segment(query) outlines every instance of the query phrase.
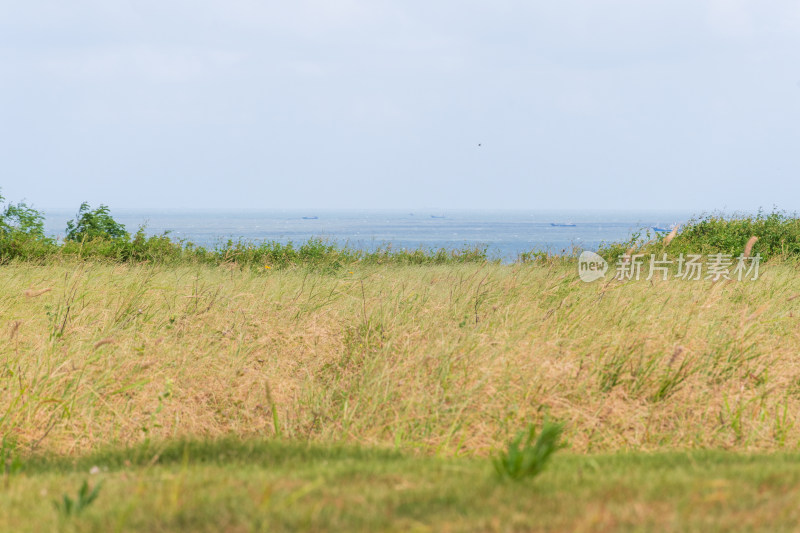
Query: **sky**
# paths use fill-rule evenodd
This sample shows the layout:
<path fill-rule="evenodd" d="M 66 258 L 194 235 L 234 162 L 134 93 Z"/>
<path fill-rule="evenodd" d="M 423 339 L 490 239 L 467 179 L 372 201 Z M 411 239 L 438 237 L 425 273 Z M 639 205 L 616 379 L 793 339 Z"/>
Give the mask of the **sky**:
<path fill-rule="evenodd" d="M 82 201 L 124 208 L 286 208 L 611 209 L 731 210 L 800 209 L 800 4 L 794 0 L 485 0 L 258 0 L 0 0 L 0 193 L 11 201 L 25 200 L 40 208 L 76 208 Z"/>

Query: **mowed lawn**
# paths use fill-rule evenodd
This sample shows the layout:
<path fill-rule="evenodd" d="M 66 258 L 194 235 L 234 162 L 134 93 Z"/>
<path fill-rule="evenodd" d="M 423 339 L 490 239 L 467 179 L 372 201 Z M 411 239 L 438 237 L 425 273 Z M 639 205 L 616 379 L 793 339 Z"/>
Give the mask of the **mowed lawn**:
<path fill-rule="evenodd" d="M 795 530 L 796 524 L 800 396 L 800 279 L 792 262 L 762 264 L 762 278 L 747 282 L 643 281 L 582 283 L 574 266 L 561 263 L 503 265 L 491 263 L 439 266 L 359 266 L 284 269 L 66 262 L 43 265 L 16 263 L 0 266 L 0 426 L 5 467 L 1 531 L 69 531 L 484 530 L 488 531 L 567 530 Z M 541 476 L 516 483 L 497 479 L 490 460 L 518 431 L 548 419 L 564 422 L 566 445 Z M 64 494 L 74 501 L 84 480 L 90 490 L 102 481 L 96 499 L 80 511 L 65 511 Z"/>
<path fill-rule="evenodd" d="M 0 496 L 0 530 L 9 531 L 443 531 L 796 531 L 800 516 L 800 454 L 741 454 L 728 452 L 636 453 L 558 456 L 540 477 L 516 483 L 499 481 L 487 460 L 476 458 L 446 458 L 411 456 L 396 452 L 256 440 L 174 442 L 169 445 L 102 452 L 75 458 L 29 458 L 25 473 L 9 477 Z M 79 513 L 67 514 L 54 505 L 66 495 L 74 500 L 83 481 L 100 488 L 96 500 Z"/>

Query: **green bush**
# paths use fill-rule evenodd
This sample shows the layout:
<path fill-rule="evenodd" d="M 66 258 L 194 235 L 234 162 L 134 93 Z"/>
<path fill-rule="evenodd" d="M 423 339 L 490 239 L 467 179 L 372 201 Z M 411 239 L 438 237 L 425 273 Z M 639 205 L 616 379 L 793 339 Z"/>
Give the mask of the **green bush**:
<path fill-rule="evenodd" d="M 23 235 L 40 238 L 44 237 L 44 217 L 42 213 L 24 203 L 17 204 L 8 204 L 2 212 L 0 216 L 0 231 L 5 235 Z M 0 202 L 2 198 L 0 195 Z"/>
<path fill-rule="evenodd" d="M 12 258 L 20 258 L 28 260 L 37 259 L 46 256 L 56 248 L 55 242 L 51 239 L 46 238 L 44 234 L 44 214 L 23 202 L 17 204 L 9 203 L 0 209 L 0 262 L 4 262 Z M 4 202 L 4 197 L 0 194 L 0 203 Z"/>
<path fill-rule="evenodd" d="M 676 256 L 680 254 L 705 254 L 720 253 L 737 257 L 742 253 L 747 242 L 753 236 L 759 237 L 752 250 L 752 255 L 759 254 L 765 260 L 773 257 L 800 258 L 800 219 L 795 215 L 777 211 L 767 214 L 761 211 L 754 215 L 733 215 L 711 214 L 692 219 L 682 226 L 673 240 L 667 246 L 663 242 L 664 235 L 657 235 L 649 230 L 644 229 L 633 234 L 628 241 L 601 245 L 599 252 L 605 259 L 611 261 L 615 260 L 632 248 L 638 253 L 659 255 L 664 252 Z"/>
<path fill-rule="evenodd" d="M 73 221 L 68 221 L 66 231 L 66 240 L 69 241 L 81 242 L 94 239 L 127 239 L 129 235 L 123 225 L 115 221 L 110 214 L 109 208 L 102 204 L 96 210 L 91 210 L 90 205 L 84 201 L 81 205 L 75 220 Z"/>
<path fill-rule="evenodd" d="M 5 237 L 18 236 L 22 235 L 30 237 L 44 238 L 44 215 L 37 210 L 23 202 L 17 204 L 9 203 L 0 212 L 0 236 Z M 6 199 L 0 193 L 0 204 Z"/>

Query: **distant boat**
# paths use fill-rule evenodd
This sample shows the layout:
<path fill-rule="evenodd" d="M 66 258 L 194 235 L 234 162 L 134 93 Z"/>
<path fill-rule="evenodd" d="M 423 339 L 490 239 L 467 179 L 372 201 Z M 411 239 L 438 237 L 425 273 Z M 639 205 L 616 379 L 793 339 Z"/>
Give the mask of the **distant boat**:
<path fill-rule="evenodd" d="M 443 215 L 430 215 L 431 218 L 436 219 L 443 219 L 446 217 Z"/>
<path fill-rule="evenodd" d="M 678 225 L 679 224 L 676 223 L 672 224 L 667 227 L 661 227 L 653 226 L 652 229 L 656 232 L 666 232 L 668 233 L 674 230 Z"/>
<path fill-rule="evenodd" d="M 551 226 L 556 227 L 576 227 L 576 224 L 574 223 L 551 223 Z"/>
<path fill-rule="evenodd" d="M 316 216 L 303 216 L 302 219 L 307 220 L 316 220 L 320 217 Z"/>

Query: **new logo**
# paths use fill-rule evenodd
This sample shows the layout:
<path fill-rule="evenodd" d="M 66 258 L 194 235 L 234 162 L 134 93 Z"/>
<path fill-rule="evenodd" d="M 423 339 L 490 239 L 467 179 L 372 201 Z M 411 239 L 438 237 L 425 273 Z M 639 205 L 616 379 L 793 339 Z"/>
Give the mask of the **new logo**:
<path fill-rule="evenodd" d="M 579 275 L 581 280 L 588 283 L 603 278 L 608 269 L 608 264 L 601 256 L 594 252 L 588 251 L 584 251 L 580 254 L 578 263 Z"/>

